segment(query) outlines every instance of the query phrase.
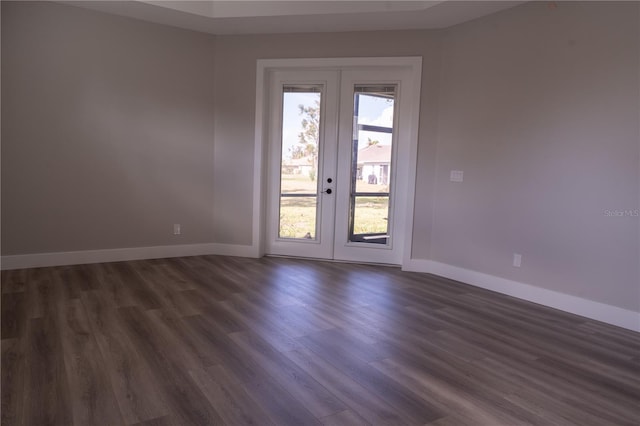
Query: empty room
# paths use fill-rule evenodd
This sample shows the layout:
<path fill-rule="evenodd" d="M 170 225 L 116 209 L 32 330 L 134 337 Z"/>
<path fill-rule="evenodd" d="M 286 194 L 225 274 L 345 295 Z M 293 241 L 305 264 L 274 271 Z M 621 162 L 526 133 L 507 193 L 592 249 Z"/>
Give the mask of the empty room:
<path fill-rule="evenodd" d="M 1 425 L 146 426 L 231 425 L 487 425 L 638 425 L 640 421 L 640 1 L 9 1 L 1 3 Z"/>

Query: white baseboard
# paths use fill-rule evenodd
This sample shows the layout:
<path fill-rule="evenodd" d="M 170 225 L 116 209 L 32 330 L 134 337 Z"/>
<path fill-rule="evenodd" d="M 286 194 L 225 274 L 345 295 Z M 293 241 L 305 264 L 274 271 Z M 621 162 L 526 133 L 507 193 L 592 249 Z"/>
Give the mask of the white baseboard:
<path fill-rule="evenodd" d="M 215 243 L 211 244 L 212 248 L 212 255 L 231 256 L 241 257 L 258 258 L 263 256 L 258 254 L 258 250 L 255 246 L 246 245 L 224 244 Z"/>
<path fill-rule="evenodd" d="M 175 257 L 206 255 L 221 255 L 247 257 L 256 257 L 256 251 L 253 246 L 208 243 L 204 244 L 176 245 L 114 249 L 61 252 L 30 254 L 23 255 L 1 256 L 0 261 L 2 270 L 55 266 L 123 261 Z"/>
<path fill-rule="evenodd" d="M 640 312 L 633 311 L 550 290 L 494 276 L 434 261 L 412 259 L 401 268 L 406 271 L 429 273 L 458 281 L 478 287 L 494 291 L 511 296 L 596 320 L 635 331 L 640 333 Z"/>

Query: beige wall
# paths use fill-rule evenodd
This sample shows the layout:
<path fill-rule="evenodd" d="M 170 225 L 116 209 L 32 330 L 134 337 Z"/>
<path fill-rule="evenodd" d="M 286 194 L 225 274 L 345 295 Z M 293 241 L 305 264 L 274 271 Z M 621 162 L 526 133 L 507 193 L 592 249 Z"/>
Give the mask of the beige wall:
<path fill-rule="evenodd" d="M 55 4 L 10 4 L 2 2 L 2 255 L 11 254 L 208 242 L 235 244 L 251 244 L 256 60 L 262 58 L 369 56 L 422 56 L 424 61 L 413 255 L 637 311 L 640 311 L 639 218 L 606 216 L 604 211 L 639 209 L 639 127 L 638 3 L 569 2 L 550 10 L 546 2 L 534 2 L 440 32 L 425 31 L 214 37 Z M 449 170 L 465 170 L 465 181 L 459 185 L 448 181 Z M 513 252 L 524 255 L 521 269 L 511 267 Z M 172 223 L 183 223 L 184 236 L 171 236 Z"/>
<path fill-rule="evenodd" d="M 2 1 L 2 255 L 210 242 L 212 238 L 214 99 L 213 93 L 214 36 L 201 34 L 51 3 L 24 2 L 19 4 Z M 182 224 L 182 236 L 173 236 L 173 223 Z"/>

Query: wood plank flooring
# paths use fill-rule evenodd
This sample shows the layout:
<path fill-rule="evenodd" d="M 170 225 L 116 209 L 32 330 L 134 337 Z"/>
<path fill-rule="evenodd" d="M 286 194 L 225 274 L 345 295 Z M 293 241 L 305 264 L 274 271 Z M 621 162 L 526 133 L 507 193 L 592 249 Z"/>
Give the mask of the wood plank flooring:
<path fill-rule="evenodd" d="M 2 425 L 379 425 L 638 425 L 640 421 L 640 334 L 430 275 L 402 272 L 395 268 L 276 258 L 250 259 L 213 256 L 195 257 L 7 271 L 2 271 L 2 416 Z"/>

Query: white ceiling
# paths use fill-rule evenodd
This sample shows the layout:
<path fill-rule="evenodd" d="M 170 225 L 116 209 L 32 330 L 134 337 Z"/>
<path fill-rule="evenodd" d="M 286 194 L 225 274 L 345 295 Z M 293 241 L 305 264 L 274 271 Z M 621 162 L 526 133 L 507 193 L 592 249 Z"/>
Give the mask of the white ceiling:
<path fill-rule="evenodd" d="M 246 0 L 224 1 L 213 0 L 204 1 L 61 1 L 64 3 L 113 14 L 214 34 L 252 34 L 351 31 L 413 29 L 433 29 L 444 28 L 497 12 L 525 2 L 523 1 L 485 1 L 481 0 L 469 1 L 446 0 L 441 1 L 333 1 L 299 0 L 271 1 L 267 0 L 250 1 Z"/>

